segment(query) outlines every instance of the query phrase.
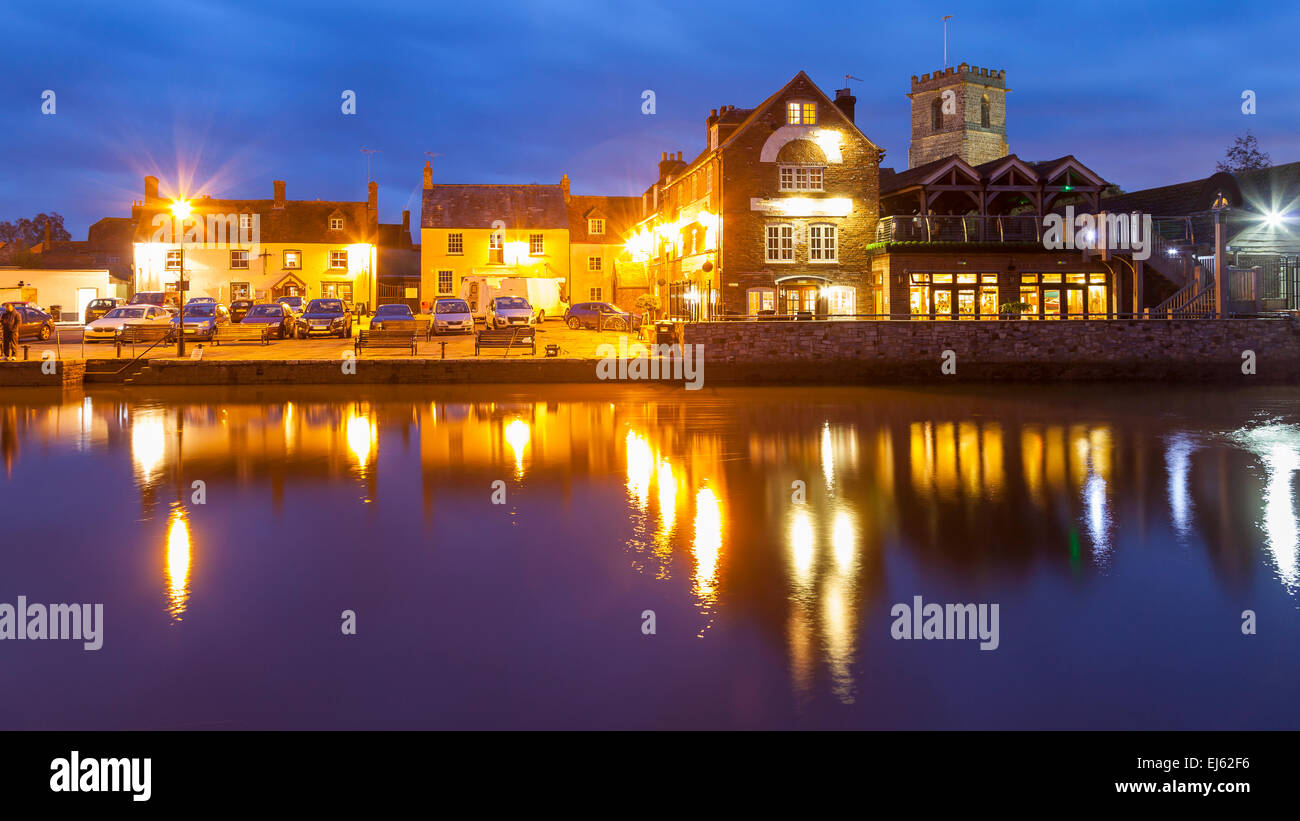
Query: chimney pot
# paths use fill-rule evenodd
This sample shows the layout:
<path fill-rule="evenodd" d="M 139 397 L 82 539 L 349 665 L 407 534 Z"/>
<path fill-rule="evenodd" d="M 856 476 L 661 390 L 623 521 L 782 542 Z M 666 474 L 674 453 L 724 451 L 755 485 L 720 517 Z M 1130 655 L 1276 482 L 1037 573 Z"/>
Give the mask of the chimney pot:
<path fill-rule="evenodd" d="M 286 183 L 282 180 L 273 180 L 274 202 L 276 207 L 283 207 L 286 195 Z"/>

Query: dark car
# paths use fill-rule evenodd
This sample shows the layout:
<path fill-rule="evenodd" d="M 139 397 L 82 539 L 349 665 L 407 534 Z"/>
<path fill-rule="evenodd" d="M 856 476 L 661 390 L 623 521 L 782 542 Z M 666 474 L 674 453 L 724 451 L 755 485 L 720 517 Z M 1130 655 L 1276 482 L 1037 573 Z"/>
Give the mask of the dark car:
<path fill-rule="evenodd" d="M 241 322 L 249 310 L 256 302 L 251 299 L 238 299 L 232 301 L 229 307 L 230 317 L 232 322 L 237 323 Z"/>
<path fill-rule="evenodd" d="M 280 339 L 288 338 L 294 331 L 297 320 L 289 306 L 281 302 L 257 304 L 250 307 L 240 324 L 245 325 L 265 325 L 269 326 L 268 334 Z"/>
<path fill-rule="evenodd" d="M 54 321 L 51 315 L 31 305 L 17 302 L 13 302 L 14 308 L 20 315 L 20 323 L 18 327 L 18 338 L 33 337 L 43 341 L 49 339 L 54 333 Z M 1 312 L 4 305 L 0 305 Z"/>
<path fill-rule="evenodd" d="M 87 324 L 100 318 L 114 308 L 122 304 L 125 300 L 115 297 L 92 299 L 87 305 L 83 321 Z"/>
<path fill-rule="evenodd" d="M 609 303 L 603 302 L 590 302 L 571 305 L 566 311 L 564 319 L 570 329 L 590 328 L 598 330 L 616 330 L 620 331 L 633 330 L 640 324 L 639 318 Z"/>
<path fill-rule="evenodd" d="M 217 304 L 218 301 L 215 298 L 206 296 L 195 296 L 187 300 L 186 305 L 187 310 L 190 305 L 199 304 Z"/>
<path fill-rule="evenodd" d="M 225 307 L 214 302 L 186 304 L 183 317 L 184 333 L 187 337 L 194 337 L 200 339 L 212 340 L 215 335 L 217 328 L 231 323 L 229 312 Z M 179 315 L 171 318 L 173 328 L 178 327 L 183 322 Z"/>
<path fill-rule="evenodd" d="M 353 317 L 350 305 L 341 299 L 336 298 L 310 299 L 297 323 L 297 336 L 303 340 L 314 334 L 326 334 L 346 338 L 352 337 Z"/>
<path fill-rule="evenodd" d="M 178 299 L 174 293 L 169 293 L 158 291 L 142 291 L 134 293 L 127 304 L 135 305 L 140 304 L 164 307 L 168 304 L 174 303 Z"/>
<path fill-rule="evenodd" d="M 414 322 L 415 318 L 409 306 L 403 303 L 381 305 L 376 308 L 371 320 L 370 329 L 379 330 L 384 328 L 384 323 L 403 322 Z"/>

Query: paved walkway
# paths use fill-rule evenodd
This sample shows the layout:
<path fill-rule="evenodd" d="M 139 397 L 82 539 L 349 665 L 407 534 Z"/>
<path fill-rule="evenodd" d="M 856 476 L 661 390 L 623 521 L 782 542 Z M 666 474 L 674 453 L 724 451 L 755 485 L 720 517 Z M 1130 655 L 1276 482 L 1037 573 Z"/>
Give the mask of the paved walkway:
<path fill-rule="evenodd" d="M 202 345 L 205 359 L 258 360 L 284 360 L 339 359 L 344 351 L 353 351 L 353 341 L 331 337 L 319 337 L 306 340 L 273 340 L 266 346 L 256 343 L 227 343 L 220 346 L 186 340 L 187 355 L 198 345 Z M 620 338 L 627 338 L 629 347 L 637 344 L 636 336 L 611 331 L 571 330 L 557 321 L 549 321 L 537 330 L 537 357 L 544 357 L 546 344 L 559 344 L 561 357 L 597 359 L 597 346 L 608 344 L 618 347 Z M 113 343 L 86 343 L 83 350 L 80 327 L 60 329 L 58 345 L 54 339 L 44 343 L 34 340 L 24 340 L 30 359 L 39 360 L 45 350 L 59 351 L 64 359 L 101 359 L 115 357 L 116 347 Z M 419 340 L 416 355 L 431 358 L 474 359 L 474 337 L 468 334 L 434 336 L 432 341 Z M 363 352 L 364 357 L 410 357 L 409 351 L 381 349 Z M 175 343 L 157 346 L 147 358 L 175 358 Z M 480 358 L 499 358 L 506 355 L 502 349 L 485 349 Z M 123 345 L 123 357 L 133 357 L 131 345 Z M 528 357 L 529 353 L 511 350 L 509 357 Z M 137 345 L 136 352 L 142 351 L 148 345 Z"/>

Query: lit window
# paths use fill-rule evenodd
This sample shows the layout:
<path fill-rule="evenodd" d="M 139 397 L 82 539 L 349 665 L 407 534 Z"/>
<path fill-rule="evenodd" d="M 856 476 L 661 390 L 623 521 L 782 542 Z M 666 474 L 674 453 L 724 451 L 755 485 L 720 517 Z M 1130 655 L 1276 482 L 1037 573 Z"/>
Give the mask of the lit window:
<path fill-rule="evenodd" d="M 447 254 L 452 255 L 458 255 L 463 254 L 463 234 L 459 232 L 449 233 L 447 239 Z"/>
<path fill-rule="evenodd" d="M 592 301 L 602 301 L 602 287 L 593 287 L 589 289 L 589 299 Z"/>
<path fill-rule="evenodd" d="M 766 261 L 793 261 L 794 257 L 793 246 L 793 227 L 789 225 L 769 225 L 766 229 Z"/>
<path fill-rule="evenodd" d="M 779 177 L 780 189 L 784 191 L 822 191 L 824 187 L 824 175 L 822 167 L 797 166 L 780 166 L 779 171 Z"/>
<path fill-rule="evenodd" d="M 330 252 L 329 267 L 332 269 L 346 269 L 348 266 L 348 253 L 345 249 L 341 251 L 335 250 Z"/>
<path fill-rule="evenodd" d="M 343 219 L 336 217 L 331 217 L 329 221 L 329 226 L 331 230 L 342 230 L 343 226 Z"/>
<path fill-rule="evenodd" d="M 287 269 L 297 269 L 301 268 L 301 252 L 296 250 L 285 250 L 283 257 L 283 267 Z"/>
<path fill-rule="evenodd" d="M 171 270 L 180 270 L 182 263 L 182 252 L 179 250 L 168 250 L 166 257 L 166 269 Z"/>
<path fill-rule="evenodd" d="M 249 265 L 248 260 L 248 250 L 232 250 L 230 253 L 230 263 L 229 267 L 232 269 L 248 269 Z"/>
<path fill-rule="evenodd" d="M 833 316 L 850 316 L 856 314 L 856 288 L 849 286 L 831 286 L 824 290 L 827 301 L 826 314 Z"/>
<path fill-rule="evenodd" d="M 529 243 L 530 255 L 539 256 L 544 254 L 544 234 L 530 234 Z"/>
<path fill-rule="evenodd" d="M 837 247 L 836 226 L 827 224 L 817 224 L 809 226 L 809 257 L 811 261 L 832 262 L 837 261 Z"/>
<path fill-rule="evenodd" d="M 747 291 L 748 315 L 757 315 L 764 311 L 775 312 L 776 294 L 775 289 L 769 288 L 752 288 Z"/>
<path fill-rule="evenodd" d="M 588 233 L 594 235 L 603 235 L 605 232 L 605 221 L 602 219 L 593 218 L 588 220 Z"/>
<path fill-rule="evenodd" d="M 816 104 L 811 102 L 789 102 L 787 105 L 787 123 L 797 125 L 816 125 Z"/>
<path fill-rule="evenodd" d="M 453 270 L 439 270 L 437 273 L 437 285 L 439 294 L 448 294 L 452 293 L 453 275 Z"/>
<path fill-rule="evenodd" d="M 598 256 L 592 256 L 588 258 L 588 271 L 598 272 L 602 270 L 602 259 Z"/>

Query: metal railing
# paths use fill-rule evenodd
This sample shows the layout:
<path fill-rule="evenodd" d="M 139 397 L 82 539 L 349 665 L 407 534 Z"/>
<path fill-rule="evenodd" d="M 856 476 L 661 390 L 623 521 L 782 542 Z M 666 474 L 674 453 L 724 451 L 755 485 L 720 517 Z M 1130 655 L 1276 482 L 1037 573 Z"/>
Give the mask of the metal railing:
<path fill-rule="evenodd" d="M 984 242 L 1008 243 L 1041 242 L 1043 229 L 1041 215 L 992 216 L 912 215 L 883 217 L 877 223 L 876 242 L 952 242 L 961 243 Z"/>

